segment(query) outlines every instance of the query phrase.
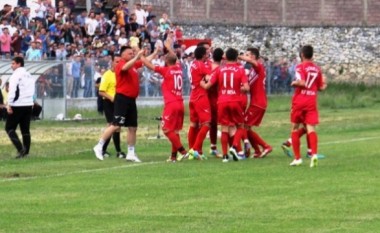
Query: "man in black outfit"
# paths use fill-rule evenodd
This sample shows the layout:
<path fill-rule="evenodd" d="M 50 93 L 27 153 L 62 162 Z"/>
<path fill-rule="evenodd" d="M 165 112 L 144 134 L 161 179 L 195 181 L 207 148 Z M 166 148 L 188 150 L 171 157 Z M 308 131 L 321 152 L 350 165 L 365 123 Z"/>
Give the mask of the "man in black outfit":
<path fill-rule="evenodd" d="M 36 81 L 24 67 L 24 59 L 20 57 L 13 58 L 11 66 L 14 72 L 9 79 L 8 105 L 6 106 L 8 115 L 5 126 L 5 130 L 11 141 L 16 148 L 18 152 L 16 159 L 24 158 L 28 155 L 31 143 L 30 127 L 30 123 L 32 112 L 32 107 L 34 103 L 33 98 L 35 90 L 35 81 Z M 19 124 L 22 136 L 22 144 L 16 132 L 16 129 Z"/>

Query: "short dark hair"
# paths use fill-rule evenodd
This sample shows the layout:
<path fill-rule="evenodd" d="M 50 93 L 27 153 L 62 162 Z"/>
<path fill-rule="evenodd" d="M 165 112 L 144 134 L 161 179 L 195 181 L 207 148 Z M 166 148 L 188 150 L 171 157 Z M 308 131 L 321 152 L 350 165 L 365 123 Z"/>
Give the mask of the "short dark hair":
<path fill-rule="evenodd" d="M 132 49 L 132 47 L 128 46 L 122 46 L 120 50 L 120 54 L 121 54 L 127 49 Z"/>
<path fill-rule="evenodd" d="M 17 57 L 19 56 L 15 57 L 12 59 L 15 63 L 20 64 L 21 67 L 24 67 L 24 59 L 21 57 Z"/>
<path fill-rule="evenodd" d="M 121 57 L 121 54 L 119 53 L 113 53 L 115 54 L 111 55 L 111 60 L 114 61 L 115 57 Z"/>
<path fill-rule="evenodd" d="M 201 41 L 203 42 L 199 42 L 197 45 L 197 47 L 200 47 L 205 45 L 209 45 L 210 47 L 210 43 L 209 43 L 206 41 Z"/>
<path fill-rule="evenodd" d="M 247 52 L 248 51 L 256 57 L 257 60 L 260 56 L 260 53 L 258 48 L 250 47 L 251 48 L 247 48 Z"/>
<path fill-rule="evenodd" d="M 311 59 L 313 56 L 313 47 L 310 45 L 306 45 L 302 47 L 301 50 L 301 54 L 303 54 L 304 58 L 309 59 Z"/>
<path fill-rule="evenodd" d="M 236 61 L 237 59 L 239 54 L 237 50 L 233 48 L 228 48 L 226 52 L 226 57 L 228 61 Z"/>
<path fill-rule="evenodd" d="M 224 52 L 221 48 L 218 48 L 214 49 L 212 56 L 213 60 L 216 62 L 220 62 L 222 60 L 224 53 Z"/>
<path fill-rule="evenodd" d="M 194 52 L 195 58 L 198 60 L 202 59 L 205 55 L 206 55 L 207 51 L 205 47 L 201 46 L 202 47 L 197 47 Z"/>

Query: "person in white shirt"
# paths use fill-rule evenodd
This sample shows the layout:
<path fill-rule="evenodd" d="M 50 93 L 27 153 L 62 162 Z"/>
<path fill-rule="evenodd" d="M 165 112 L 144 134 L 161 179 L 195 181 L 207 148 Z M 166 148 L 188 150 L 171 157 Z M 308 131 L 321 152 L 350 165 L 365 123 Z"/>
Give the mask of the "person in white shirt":
<path fill-rule="evenodd" d="M 26 157 L 29 153 L 31 143 L 30 126 L 30 122 L 32 114 L 32 106 L 34 105 L 35 83 L 36 79 L 24 68 L 24 59 L 20 57 L 13 58 L 11 66 L 14 72 L 9 79 L 9 87 L 7 111 L 8 117 L 5 126 L 5 131 L 18 152 L 16 159 L 20 159 Z M 22 142 L 20 141 L 16 131 L 19 124 L 22 136 Z"/>
<path fill-rule="evenodd" d="M 134 6 L 136 6 L 135 13 L 136 17 L 136 21 L 139 25 L 140 27 L 144 25 L 145 25 L 146 18 L 146 14 L 145 11 L 141 8 L 141 4 L 139 3 L 138 3 Z"/>

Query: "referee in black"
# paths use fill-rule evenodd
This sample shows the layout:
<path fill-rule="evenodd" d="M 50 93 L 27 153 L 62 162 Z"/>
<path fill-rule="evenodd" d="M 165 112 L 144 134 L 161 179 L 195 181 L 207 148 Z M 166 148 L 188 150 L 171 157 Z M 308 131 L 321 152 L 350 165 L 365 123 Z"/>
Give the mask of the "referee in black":
<path fill-rule="evenodd" d="M 16 148 L 18 152 L 16 159 L 20 159 L 26 157 L 29 153 L 31 143 L 30 126 L 31 115 L 32 115 L 33 98 L 35 90 L 35 80 L 24 67 L 24 59 L 21 57 L 15 57 L 12 61 L 11 68 L 13 69 L 13 73 L 9 80 L 9 87 L 7 111 L 8 115 L 5 126 L 5 130 L 13 144 Z M 16 132 L 16 131 L 19 124 L 22 136 L 22 143 L 20 140 Z"/>

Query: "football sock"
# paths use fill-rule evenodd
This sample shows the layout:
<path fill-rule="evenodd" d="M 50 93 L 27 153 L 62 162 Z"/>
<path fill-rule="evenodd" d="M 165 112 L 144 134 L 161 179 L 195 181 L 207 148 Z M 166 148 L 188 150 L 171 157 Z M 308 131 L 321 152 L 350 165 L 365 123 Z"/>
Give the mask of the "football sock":
<path fill-rule="evenodd" d="M 242 147 L 240 141 L 241 143 L 242 134 L 244 134 L 244 129 L 240 128 L 238 128 L 235 134 L 233 142 L 233 146 L 235 147 L 238 152 L 242 151 Z"/>
<path fill-rule="evenodd" d="M 255 152 L 255 154 L 261 154 L 261 152 L 259 146 L 256 142 L 254 138 L 254 135 L 251 133 L 254 131 L 250 130 L 247 130 L 247 136 L 249 141 L 253 148 Z"/>
<path fill-rule="evenodd" d="M 229 140 L 229 136 L 228 132 L 222 132 L 221 138 L 221 142 L 222 150 L 223 155 L 226 155 L 227 153 Z"/>
<path fill-rule="evenodd" d="M 309 141 L 310 143 L 310 147 L 312 155 L 313 155 L 317 154 L 317 150 L 318 138 L 316 132 L 311 132 L 309 133 L 308 134 Z"/>
<path fill-rule="evenodd" d="M 298 133 L 300 138 L 305 134 L 307 133 L 306 129 L 303 127 L 299 129 L 298 128 Z"/>
<path fill-rule="evenodd" d="M 297 160 L 301 158 L 300 153 L 300 140 L 299 135 L 297 131 L 293 131 L 291 135 L 293 145 L 292 149 L 293 148 L 294 155 Z"/>
<path fill-rule="evenodd" d="M 101 138 L 98 142 L 98 145 L 102 147 L 103 147 L 103 146 L 105 143 L 107 141 Z"/>
<path fill-rule="evenodd" d="M 255 132 L 251 130 L 250 130 L 254 138 L 254 140 L 256 143 L 264 148 L 267 148 L 269 145 Z"/>
<path fill-rule="evenodd" d="M 171 143 L 172 145 L 172 152 L 177 152 L 178 149 L 182 147 L 182 145 L 177 135 L 174 131 L 168 131 L 170 132 L 166 132 L 165 134 Z"/>
<path fill-rule="evenodd" d="M 210 147 L 211 150 L 216 150 L 217 148 L 215 144 L 211 144 Z"/>
<path fill-rule="evenodd" d="M 134 155 L 135 153 L 135 147 L 133 146 L 128 146 L 128 154 L 130 154 Z"/>
<path fill-rule="evenodd" d="M 198 127 L 192 127 L 190 126 L 188 133 L 188 144 L 190 149 L 193 148 L 195 142 L 197 137 L 198 131 L 199 130 Z"/>
<path fill-rule="evenodd" d="M 199 131 L 197 136 L 196 139 L 196 140 L 193 146 L 193 149 L 199 152 L 199 151 L 203 150 L 202 149 L 203 142 L 206 136 L 208 131 L 209 131 L 209 126 L 205 125 L 203 125 Z"/>
<path fill-rule="evenodd" d="M 115 132 L 112 137 L 115 148 L 117 152 L 121 152 L 120 141 L 120 132 Z"/>
<path fill-rule="evenodd" d="M 102 147 L 102 151 L 105 152 L 106 151 L 111 139 L 112 138 L 110 138 L 106 140 Z"/>

